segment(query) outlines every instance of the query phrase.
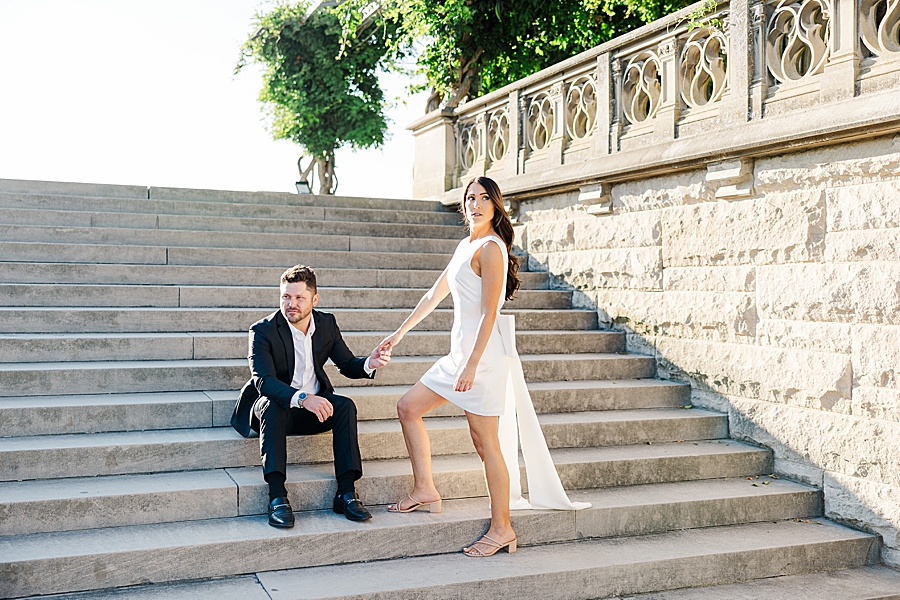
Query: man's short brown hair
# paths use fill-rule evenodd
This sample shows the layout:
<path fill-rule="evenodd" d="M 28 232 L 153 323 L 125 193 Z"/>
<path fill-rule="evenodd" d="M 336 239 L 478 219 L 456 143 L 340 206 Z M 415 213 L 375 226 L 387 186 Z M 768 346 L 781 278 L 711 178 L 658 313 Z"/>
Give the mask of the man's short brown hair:
<path fill-rule="evenodd" d="M 304 282 L 314 296 L 317 292 L 316 276 L 313 269 L 307 266 L 298 264 L 288 269 L 281 275 L 281 284 Z"/>

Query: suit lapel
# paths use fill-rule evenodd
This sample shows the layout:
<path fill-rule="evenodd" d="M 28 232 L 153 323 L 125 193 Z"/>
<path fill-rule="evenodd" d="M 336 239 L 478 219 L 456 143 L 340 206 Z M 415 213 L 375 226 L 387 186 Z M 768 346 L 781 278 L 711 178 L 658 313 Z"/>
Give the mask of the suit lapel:
<path fill-rule="evenodd" d="M 315 330 L 312 339 L 312 352 L 315 367 L 318 367 L 318 362 L 316 358 L 322 350 L 322 339 L 323 334 L 321 326 L 321 318 L 319 312 L 313 309 L 312 313 L 315 324 Z"/>
<path fill-rule="evenodd" d="M 292 378 L 294 373 L 295 365 L 295 355 L 293 343 L 293 338 L 290 329 L 291 326 L 279 311 L 276 318 L 277 330 L 284 346 L 288 369 L 288 377 Z"/>

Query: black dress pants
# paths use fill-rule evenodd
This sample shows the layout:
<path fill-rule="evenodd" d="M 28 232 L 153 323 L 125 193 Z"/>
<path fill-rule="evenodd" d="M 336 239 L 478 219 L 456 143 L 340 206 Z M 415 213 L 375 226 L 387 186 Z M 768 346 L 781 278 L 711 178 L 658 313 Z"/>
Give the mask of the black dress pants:
<path fill-rule="evenodd" d="M 287 457 L 286 442 L 286 435 L 312 435 L 332 430 L 335 477 L 339 476 L 352 470 L 355 480 L 362 476 L 362 469 L 357 430 L 357 411 L 354 402 L 349 398 L 334 394 L 319 394 L 319 395 L 327 399 L 333 406 L 333 415 L 323 422 L 319 422 L 317 416 L 306 409 L 294 408 L 287 409 L 263 396 L 256 401 L 253 408 L 255 416 L 259 420 L 260 448 L 264 475 L 276 471 L 286 474 Z"/>

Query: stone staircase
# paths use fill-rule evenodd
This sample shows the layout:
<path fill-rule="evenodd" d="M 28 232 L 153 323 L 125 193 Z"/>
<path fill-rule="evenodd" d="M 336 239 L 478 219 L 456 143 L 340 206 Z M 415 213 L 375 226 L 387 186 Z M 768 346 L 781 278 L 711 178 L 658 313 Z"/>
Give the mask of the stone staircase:
<path fill-rule="evenodd" d="M 770 451 L 728 439 L 727 415 L 689 408 L 689 387 L 657 379 L 654 358 L 625 353 L 622 334 L 598 330 L 596 312 L 572 308 L 571 292 L 551 289 L 547 273 L 523 272 L 523 291 L 504 310 L 516 315 L 525 374 L 557 467 L 571 498 L 594 504 L 583 512 L 525 511 L 512 513 L 522 551 L 479 562 L 458 552 L 486 530 L 489 515 L 483 476 L 461 412 L 447 405 L 430 417 L 436 483 L 445 500 L 443 514 L 388 514 L 382 506 L 403 496 L 411 485 L 411 474 L 395 410 L 396 399 L 449 347 L 450 300 L 411 333 L 373 382 L 328 376 L 358 404 L 365 474 L 357 489 L 376 516 L 370 523 L 352 523 L 329 511 L 334 489 L 328 435 L 289 438 L 288 490 L 299 521 L 292 530 L 276 530 L 265 524 L 266 490 L 259 465 L 258 440 L 241 438 L 228 425 L 237 391 L 247 378 L 247 326 L 277 308 L 277 283 L 284 268 L 300 262 L 317 268 L 321 308 L 335 313 L 346 340 L 358 356 L 367 353 L 400 322 L 443 268 L 463 232 L 458 215 L 429 202 L 0 180 L 0 598 L 90 591 L 88 598 L 448 598 L 453 597 L 600 598 L 861 567 L 877 557 L 878 539 L 822 519 L 822 494 L 816 489 L 773 477 Z M 900 584 L 893 571 L 870 567 L 847 576 Z M 847 598 L 888 598 L 862 594 L 864 585 L 849 585 Z"/>

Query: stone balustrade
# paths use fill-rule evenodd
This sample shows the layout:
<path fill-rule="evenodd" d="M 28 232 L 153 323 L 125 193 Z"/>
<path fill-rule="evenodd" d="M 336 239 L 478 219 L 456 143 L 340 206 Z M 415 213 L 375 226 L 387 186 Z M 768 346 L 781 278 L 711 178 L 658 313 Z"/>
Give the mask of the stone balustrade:
<path fill-rule="evenodd" d="M 410 126 L 416 137 L 414 197 L 442 198 L 447 204 L 459 201 L 457 189 L 472 176 L 486 174 L 501 182 L 510 197 L 589 186 L 587 202 L 595 202 L 592 185 L 712 163 L 711 178 L 728 179 L 733 169 L 719 166 L 723 161 L 782 152 L 788 146 L 815 145 L 900 129 L 900 2 L 896 0 L 731 0 L 706 17 L 716 26 L 688 30 L 690 7 L 457 108 L 433 111 Z M 747 194 L 751 186 L 736 186 L 730 191 Z M 737 180 L 745 174 L 738 165 Z"/>

